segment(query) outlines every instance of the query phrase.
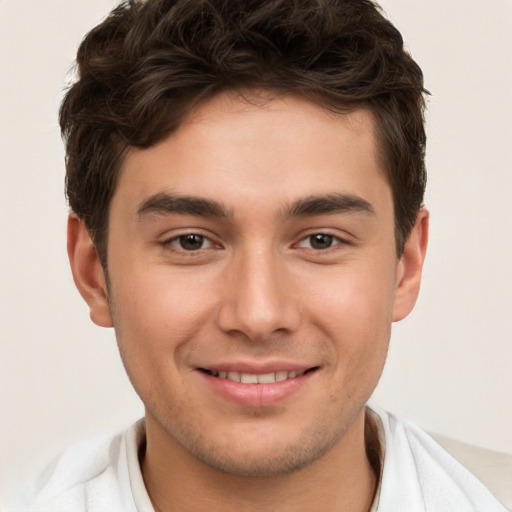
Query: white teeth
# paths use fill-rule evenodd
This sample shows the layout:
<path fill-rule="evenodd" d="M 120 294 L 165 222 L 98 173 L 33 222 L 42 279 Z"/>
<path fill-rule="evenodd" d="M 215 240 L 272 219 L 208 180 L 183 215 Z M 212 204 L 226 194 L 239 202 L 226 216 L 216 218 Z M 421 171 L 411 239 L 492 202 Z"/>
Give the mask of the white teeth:
<path fill-rule="evenodd" d="M 283 371 L 280 371 L 276 372 L 276 380 L 277 382 L 285 380 L 288 378 L 288 372 Z"/>
<path fill-rule="evenodd" d="M 220 371 L 210 370 L 211 374 L 222 379 L 227 379 L 236 382 L 240 382 L 246 384 L 269 384 L 286 380 L 301 376 L 306 372 L 302 371 L 280 371 L 263 374 L 258 374 L 242 373 L 234 371 Z"/>
<path fill-rule="evenodd" d="M 254 374 L 242 373 L 240 375 L 240 381 L 241 383 L 250 384 L 254 384 L 258 383 L 258 375 Z"/>
<path fill-rule="evenodd" d="M 257 375 L 257 382 L 265 384 L 266 383 L 272 383 L 276 382 L 276 374 L 274 373 L 269 373 L 265 374 Z"/>
<path fill-rule="evenodd" d="M 236 382 L 240 382 L 241 380 L 241 376 L 239 372 L 229 371 L 227 377 L 228 379 Z"/>

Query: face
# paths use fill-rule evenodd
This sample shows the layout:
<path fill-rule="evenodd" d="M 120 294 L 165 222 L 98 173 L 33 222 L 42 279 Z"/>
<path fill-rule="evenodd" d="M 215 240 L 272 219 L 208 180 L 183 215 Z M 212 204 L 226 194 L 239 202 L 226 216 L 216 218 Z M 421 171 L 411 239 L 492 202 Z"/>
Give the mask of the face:
<path fill-rule="evenodd" d="M 110 209 L 108 250 L 109 308 L 91 305 L 91 317 L 103 326 L 113 322 L 125 367 L 146 408 L 148 430 L 202 462 L 229 473 L 251 475 L 282 474 L 304 467 L 340 446 L 355 429 L 361 431 L 364 406 L 379 379 L 387 352 L 391 322 L 405 315 L 415 302 L 401 298 L 405 263 L 396 257 L 392 194 L 377 155 L 372 115 L 364 109 L 343 115 L 333 114 L 303 99 L 289 97 L 255 105 L 225 93 L 200 106 L 175 133 L 157 145 L 143 150 L 134 149 L 126 158 Z"/>

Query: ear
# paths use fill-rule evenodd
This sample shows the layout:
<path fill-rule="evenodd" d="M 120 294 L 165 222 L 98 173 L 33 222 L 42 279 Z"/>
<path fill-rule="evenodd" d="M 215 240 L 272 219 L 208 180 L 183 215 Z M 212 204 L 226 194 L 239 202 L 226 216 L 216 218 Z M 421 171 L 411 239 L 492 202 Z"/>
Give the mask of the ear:
<path fill-rule="evenodd" d="M 411 312 L 416 302 L 419 293 L 422 270 L 426 252 L 428 240 L 429 215 L 426 209 L 420 209 L 415 224 L 410 233 L 405 244 L 404 250 L 398 263 L 396 274 L 396 286 L 392 320 L 395 322 L 403 319 Z"/>
<path fill-rule="evenodd" d="M 75 213 L 71 213 L 68 218 L 67 233 L 67 249 L 73 277 L 76 286 L 89 307 L 91 320 L 101 327 L 112 327 L 113 323 L 108 300 L 106 280 L 96 249 L 88 233 L 83 221 L 78 218 Z"/>

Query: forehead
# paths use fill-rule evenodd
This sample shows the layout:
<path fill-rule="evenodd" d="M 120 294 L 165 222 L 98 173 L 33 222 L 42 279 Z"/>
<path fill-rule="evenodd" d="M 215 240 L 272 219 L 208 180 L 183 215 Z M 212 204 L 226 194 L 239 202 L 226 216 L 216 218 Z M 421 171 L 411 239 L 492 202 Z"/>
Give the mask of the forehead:
<path fill-rule="evenodd" d="M 361 195 L 376 195 L 383 188 L 389 188 L 378 156 L 373 117 L 368 109 L 360 109 L 344 114 L 334 113 L 300 97 L 289 96 L 274 98 L 223 93 L 199 105 L 184 121 L 178 129 L 161 142 L 147 149 L 132 149 L 126 156 L 114 198 L 118 195 L 135 204 L 154 194 L 167 192 L 213 198 L 234 207 L 248 207 L 252 201 L 268 207 L 281 201 L 293 202 L 302 197 L 318 194 L 345 193 Z"/>

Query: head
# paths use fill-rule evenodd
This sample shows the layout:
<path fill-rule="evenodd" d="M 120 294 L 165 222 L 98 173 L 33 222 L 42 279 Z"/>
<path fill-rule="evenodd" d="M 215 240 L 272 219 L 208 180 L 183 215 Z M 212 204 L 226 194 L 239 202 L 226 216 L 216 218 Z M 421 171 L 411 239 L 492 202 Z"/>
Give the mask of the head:
<path fill-rule="evenodd" d="M 67 194 L 71 209 L 85 222 L 104 267 L 106 260 L 110 202 L 115 190 L 124 157 L 130 147 L 151 147 L 177 129 L 194 107 L 223 91 L 265 90 L 267 98 L 296 94 L 331 111 L 345 113 L 361 107 L 367 108 L 374 116 L 379 155 L 393 194 L 397 255 L 401 252 L 422 203 L 426 180 L 424 157 L 425 148 L 423 79 L 421 70 L 404 49 L 401 35 L 370 0 L 243 1 L 213 0 L 136 0 L 123 3 L 85 37 L 77 54 L 78 79 L 68 91 L 60 111 L 61 128 L 66 142 Z"/>
<path fill-rule="evenodd" d="M 407 316 L 417 296 L 426 241 L 426 214 L 420 208 L 425 184 L 422 74 L 404 50 L 400 35 L 371 2 L 364 0 L 248 1 L 219 0 L 149 0 L 124 4 L 84 39 L 78 54 L 79 79 L 68 93 L 60 112 L 67 144 L 68 192 L 72 212 L 68 245 L 75 280 L 98 325 L 114 326 L 125 367 L 146 408 L 149 460 L 182 458 L 191 465 L 200 462 L 229 474 L 261 476 L 289 474 L 328 457 L 335 448 L 354 460 L 363 452 L 364 406 L 379 378 L 385 360 L 392 322 Z"/>

